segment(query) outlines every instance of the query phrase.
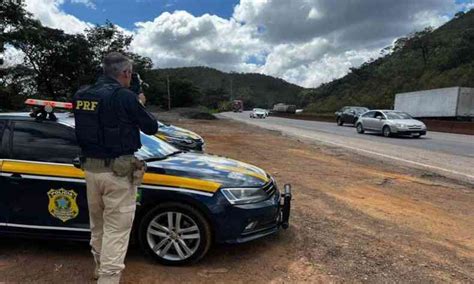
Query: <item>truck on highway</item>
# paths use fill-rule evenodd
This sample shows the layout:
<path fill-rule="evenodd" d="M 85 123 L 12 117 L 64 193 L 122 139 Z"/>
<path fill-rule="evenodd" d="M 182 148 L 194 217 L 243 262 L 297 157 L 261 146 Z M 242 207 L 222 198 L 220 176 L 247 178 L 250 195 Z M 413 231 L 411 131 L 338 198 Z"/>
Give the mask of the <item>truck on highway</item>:
<path fill-rule="evenodd" d="M 445 88 L 403 93 L 396 94 L 394 109 L 398 111 L 406 112 L 417 118 L 449 118 L 463 120 L 474 120 L 474 88 L 453 87 L 449 88 Z"/>
<path fill-rule="evenodd" d="M 275 104 L 272 111 L 274 112 L 281 113 L 292 113 L 292 114 L 296 113 L 296 105 L 290 105 L 282 103 L 277 103 L 279 104 Z"/>
<path fill-rule="evenodd" d="M 233 100 L 232 104 L 232 108 L 233 112 L 243 112 L 244 109 L 243 102 L 242 100 Z"/>

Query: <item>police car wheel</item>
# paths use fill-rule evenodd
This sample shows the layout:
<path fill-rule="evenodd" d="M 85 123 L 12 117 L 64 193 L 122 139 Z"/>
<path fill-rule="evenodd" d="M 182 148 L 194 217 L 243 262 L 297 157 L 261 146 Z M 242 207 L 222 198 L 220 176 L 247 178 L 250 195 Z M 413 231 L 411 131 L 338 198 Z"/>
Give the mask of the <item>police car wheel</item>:
<path fill-rule="evenodd" d="M 198 261 L 206 254 L 210 247 L 212 238 L 211 233 L 211 229 L 209 223 L 199 211 L 192 207 L 185 204 L 175 203 L 164 203 L 156 207 L 146 214 L 140 222 L 139 231 L 139 240 L 141 248 L 149 255 L 161 264 L 170 265 L 181 265 Z"/>

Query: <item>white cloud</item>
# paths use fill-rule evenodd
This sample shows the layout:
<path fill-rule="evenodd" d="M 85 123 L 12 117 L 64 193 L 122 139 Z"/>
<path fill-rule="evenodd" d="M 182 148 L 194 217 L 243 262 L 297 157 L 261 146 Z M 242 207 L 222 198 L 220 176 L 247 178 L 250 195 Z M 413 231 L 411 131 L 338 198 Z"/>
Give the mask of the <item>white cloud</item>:
<path fill-rule="evenodd" d="M 194 16 L 185 11 L 165 12 L 150 21 L 136 23 L 136 30 L 124 32 L 133 33 L 132 50 L 142 55 L 152 57 L 156 67 L 177 67 L 202 65 L 214 67 L 225 71 L 258 72 L 280 77 L 289 81 L 308 87 L 315 87 L 322 83 L 345 75 L 351 67 L 357 67 L 368 59 L 377 57 L 381 48 L 391 44 L 396 38 L 429 26 L 437 27 L 449 20 L 455 12 L 473 7 L 472 1 L 456 5 L 455 0 L 360 0 L 356 1 L 336 0 L 240 0 L 231 18 L 226 19 L 213 15 Z M 66 1 L 96 6 L 94 0 L 26 0 L 27 8 L 31 12 L 47 26 L 64 29 L 67 33 L 79 33 L 91 25 L 61 10 L 61 5 Z M 169 0 L 164 3 L 174 3 L 174 0 Z"/>
<path fill-rule="evenodd" d="M 295 0 L 291 1 L 273 0 L 241 0 L 235 9 L 234 18 L 247 24 L 264 28 L 262 35 L 266 40 L 276 43 L 299 42 L 305 42 L 316 37 L 328 37 L 337 34 L 347 34 L 346 31 L 355 32 L 360 36 L 367 39 L 376 39 L 382 37 L 391 37 L 410 32 L 413 28 L 414 14 L 429 14 L 430 17 L 452 13 L 456 8 L 455 0 L 396 0 L 361 0 L 357 1 L 337 0 Z"/>
<path fill-rule="evenodd" d="M 91 27 L 91 24 L 83 21 L 72 15 L 67 14 L 59 8 L 64 2 L 64 0 L 25 0 L 26 9 L 33 14 L 35 18 L 39 19 L 42 23 L 44 25 L 52 28 L 61 29 L 68 33 L 74 34 L 75 33 L 81 33 L 87 28 Z"/>
<path fill-rule="evenodd" d="M 452 15 L 459 7 L 454 0 L 400 0 L 396 1 L 386 0 L 371 0 L 357 1 L 335 0 L 308 0 L 290 1 L 268 0 L 241 0 L 235 9 L 233 17 L 238 21 L 252 27 L 258 28 L 260 32 L 258 36 L 261 41 L 272 46 L 265 63 L 259 70 L 264 73 L 280 77 L 292 82 L 308 87 L 315 87 L 323 83 L 345 75 L 351 67 L 357 67 L 369 59 L 378 57 L 380 49 L 391 44 L 395 38 L 402 36 L 429 26 L 437 27 L 451 19 L 446 15 Z"/>
<path fill-rule="evenodd" d="M 207 14 L 196 17 L 184 11 L 176 11 L 172 13 L 165 12 L 152 21 L 136 23 L 137 28 L 132 46 L 132 50 L 138 53 L 152 58 L 157 67 L 172 67 L 206 65 L 215 67 L 223 70 L 248 71 L 254 70 L 257 66 L 249 61 L 252 56 L 257 56 L 263 52 L 265 44 L 257 38 L 252 36 L 254 32 L 250 27 L 241 24 L 232 19 L 228 20 L 212 15 Z"/>
<path fill-rule="evenodd" d="M 23 63 L 24 58 L 24 54 L 21 50 L 16 49 L 9 45 L 5 45 L 5 51 L 3 54 L 4 61 L 4 65 L 1 67 L 10 67 Z"/>
<path fill-rule="evenodd" d="M 378 56 L 379 52 L 378 50 L 349 50 L 336 55 L 330 55 L 326 54 L 319 60 L 310 62 L 310 63 L 300 66 L 294 70 L 294 78 L 289 78 L 290 81 L 309 87 L 315 87 L 322 83 L 331 81 L 345 75 L 349 70 L 352 67 L 358 66 L 367 61 Z"/>
<path fill-rule="evenodd" d="M 464 11 L 468 11 L 472 9 L 474 9 L 474 2 L 466 2 L 468 3 L 464 3 L 460 4 L 461 8 L 460 10 Z"/>
<path fill-rule="evenodd" d="M 82 4 L 89 8 L 94 9 L 95 11 L 96 7 L 95 3 L 91 0 L 70 0 L 71 3 L 76 4 Z"/>
<path fill-rule="evenodd" d="M 413 20 L 414 18 L 414 29 L 416 30 L 420 30 L 426 27 L 432 26 L 430 27 L 436 28 L 449 21 L 450 17 L 437 13 L 434 11 L 422 11 L 414 15 Z"/>

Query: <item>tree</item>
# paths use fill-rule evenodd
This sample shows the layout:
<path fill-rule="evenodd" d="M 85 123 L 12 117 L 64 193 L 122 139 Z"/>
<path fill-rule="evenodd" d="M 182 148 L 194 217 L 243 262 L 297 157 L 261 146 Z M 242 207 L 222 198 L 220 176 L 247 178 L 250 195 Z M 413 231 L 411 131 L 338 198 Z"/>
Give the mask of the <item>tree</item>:
<path fill-rule="evenodd" d="M 128 50 L 133 36 L 127 35 L 110 22 L 86 30 L 85 34 L 68 34 L 61 30 L 45 27 L 38 21 L 32 18 L 31 14 L 25 11 L 23 6 L 10 3 L 10 1 L 3 1 L 0 5 L 0 15 L 3 19 L 0 23 L 0 43 L 6 43 L 23 52 L 24 58 L 23 68 L 16 68 L 16 80 L 12 80 L 8 73 L 2 75 L 2 84 L 14 84 L 19 91 L 18 95 L 27 89 L 31 91 L 30 95 L 57 100 L 61 98 L 65 100 L 71 97 L 80 86 L 93 83 L 96 79 L 103 56 L 107 53 L 113 51 L 123 52 L 135 61 L 135 70 L 143 72 L 152 68 L 152 63 L 151 59 L 137 55 Z M 32 79 L 35 84 L 34 88 L 30 87 Z M 23 73 L 24 80 L 19 80 Z M 10 78 L 5 81 L 5 76 Z"/>
<path fill-rule="evenodd" d="M 173 108 L 178 107 L 188 107 L 192 106 L 200 100 L 201 94 L 199 90 L 191 81 L 175 78 L 170 78 L 171 100 L 171 105 Z"/>
<path fill-rule="evenodd" d="M 55 99 L 59 97 L 68 97 L 82 84 L 91 79 L 88 75 L 94 72 L 94 65 L 92 62 L 92 55 L 88 43 L 82 35 L 73 35 L 65 34 L 63 31 L 44 27 L 37 21 L 30 21 L 27 25 L 20 27 L 14 32 L 10 33 L 6 38 L 8 43 L 25 54 L 24 64 L 33 70 L 39 96 Z"/>
<path fill-rule="evenodd" d="M 464 11 L 460 11 L 456 13 L 454 17 L 457 18 L 461 17 L 465 15 L 465 12 Z"/>
<path fill-rule="evenodd" d="M 91 51 L 93 54 L 93 61 L 96 66 L 100 66 L 102 58 L 109 52 L 120 52 L 126 55 L 134 61 L 134 71 L 141 73 L 152 68 L 153 64 L 150 58 L 141 56 L 131 52 L 128 50 L 133 39 L 133 35 L 127 35 L 115 25 L 108 20 L 104 25 L 97 25 L 94 27 L 86 30 L 85 35 L 90 47 Z"/>
<path fill-rule="evenodd" d="M 230 96 L 226 91 L 224 88 L 216 88 L 214 89 L 209 89 L 205 90 L 200 101 L 200 104 L 212 109 L 216 109 L 219 108 L 219 104 L 223 101 L 229 101 L 230 97 Z"/>
<path fill-rule="evenodd" d="M 421 53 L 424 65 L 426 67 L 428 60 L 434 49 L 434 44 L 431 37 L 429 36 L 433 31 L 433 27 L 427 27 L 422 31 L 416 32 L 410 35 L 405 43 L 405 47 L 411 49 L 415 50 L 419 50 Z"/>

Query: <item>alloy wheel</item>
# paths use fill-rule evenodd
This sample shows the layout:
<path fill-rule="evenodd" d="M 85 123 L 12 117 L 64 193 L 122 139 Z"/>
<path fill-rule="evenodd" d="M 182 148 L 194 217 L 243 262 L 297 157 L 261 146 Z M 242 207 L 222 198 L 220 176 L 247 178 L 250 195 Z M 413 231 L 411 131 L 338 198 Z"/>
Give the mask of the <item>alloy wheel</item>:
<path fill-rule="evenodd" d="M 198 225 L 191 217 L 184 213 L 168 211 L 157 215 L 149 224 L 147 230 L 147 238 L 148 244 L 155 254 L 160 257 L 170 261 L 177 261 L 184 260 L 192 256 L 198 248 L 201 240 L 200 231 Z"/>

